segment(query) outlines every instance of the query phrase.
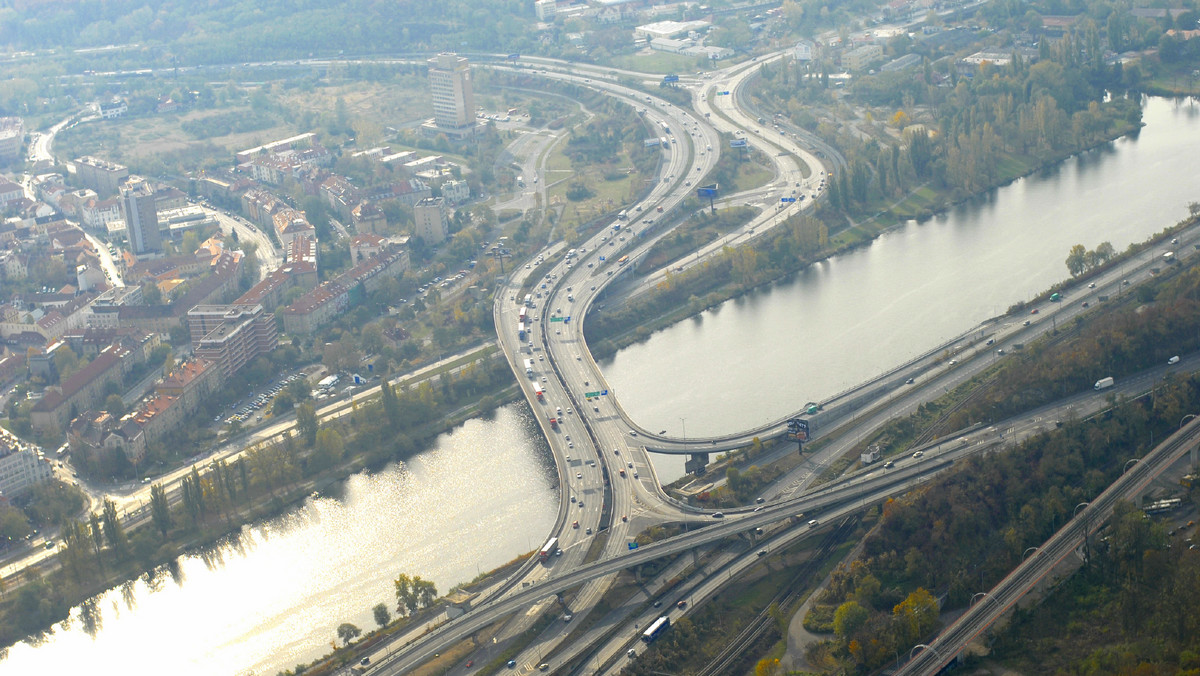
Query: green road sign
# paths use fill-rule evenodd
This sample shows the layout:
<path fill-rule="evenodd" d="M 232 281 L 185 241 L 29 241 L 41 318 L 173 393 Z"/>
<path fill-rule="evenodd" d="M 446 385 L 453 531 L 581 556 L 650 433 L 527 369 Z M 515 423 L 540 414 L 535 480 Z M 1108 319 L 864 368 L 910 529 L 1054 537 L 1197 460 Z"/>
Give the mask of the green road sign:
<path fill-rule="evenodd" d="M 565 321 L 563 317 L 555 316 L 556 317 L 551 317 L 550 322 L 561 322 Z"/>
<path fill-rule="evenodd" d="M 585 393 L 585 397 L 589 398 L 601 396 L 599 391 L 595 391 L 593 392 L 589 392 Z"/>

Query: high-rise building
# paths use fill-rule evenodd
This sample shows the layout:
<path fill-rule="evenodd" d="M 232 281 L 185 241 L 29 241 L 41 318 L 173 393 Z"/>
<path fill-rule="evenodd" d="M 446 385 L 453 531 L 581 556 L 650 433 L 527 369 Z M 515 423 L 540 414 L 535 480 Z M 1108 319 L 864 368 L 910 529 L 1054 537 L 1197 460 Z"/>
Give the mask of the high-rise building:
<path fill-rule="evenodd" d="M 423 239 L 427 245 L 437 245 L 447 238 L 447 225 L 443 197 L 430 197 L 423 199 L 414 206 L 415 234 Z"/>
<path fill-rule="evenodd" d="M 452 53 L 443 53 L 428 60 L 430 83 L 434 112 L 434 117 L 437 127 L 449 130 L 473 129 L 475 124 L 473 92 L 468 59 Z"/>
<path fill-rule="evenodd" d="M 151 186 L 139 177 L 132 176 L 120 188 L 120 205 L 125 224 L 131 251 L 138 256 L 162 252 L 161 237 L 158 220 L 156 203 Z"/>

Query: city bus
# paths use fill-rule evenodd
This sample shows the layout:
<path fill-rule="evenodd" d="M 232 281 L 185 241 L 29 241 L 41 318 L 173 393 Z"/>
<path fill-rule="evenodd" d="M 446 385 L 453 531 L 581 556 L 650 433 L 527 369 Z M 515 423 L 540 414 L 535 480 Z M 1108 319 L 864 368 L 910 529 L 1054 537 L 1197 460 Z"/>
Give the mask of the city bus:
<path fill-rule="evenodd" d="M 670 625 L 670 620 L 668 616 L 661 616 L 645 630 L 642 636 L 642 640 L 646 643 L 651 643 L 663 633 Z"/>

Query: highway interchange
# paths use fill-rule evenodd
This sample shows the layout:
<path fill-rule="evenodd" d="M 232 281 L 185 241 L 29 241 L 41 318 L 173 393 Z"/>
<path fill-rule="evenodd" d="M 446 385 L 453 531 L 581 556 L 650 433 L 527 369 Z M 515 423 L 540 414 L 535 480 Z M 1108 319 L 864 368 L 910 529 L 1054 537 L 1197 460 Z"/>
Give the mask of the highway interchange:
<path fill-rule="evenodd" d="M 797 182 L 806 191 L 820 188 L 821 163 L 784 134 L 763 134 L 770 129 L 737 110 L 737 95 L 719 97 L 719 116 L 706 93 L 737 90 L 754 69 L 746 64 L 715 74 L 692 98 L 701 117 L 616 82 L 610 70 L 537 60 L 531 70 L 543 76 L 599 90 L 640 110 L 650 128 L 663 127 L 677 140 L 664 153 L 659 182 L 641 202 L 629 208 L 629 218 L 598 229 L 569 258 L 561 242 L 517 266 L 495 298 L 494 316 L 502 347 L 548 440 L 558 464 L 562 500 L 555 535 L 563 555 L 525 565 L 501 592 L 480 598 L 472 611 L 433 630 L 404 648 L 391 647 L 375 669 L 379 673 L 403 673 L 472 633 L 514 613 L 516 620 L 502 632 L 506 639 L 533 625 L 537 613 L 518 610 L 545 610 L 563 592 L 582 585 L 566 612 L 580 619 L 598 602 L 618 571 L 784 522 L 798 514 L 822 514 L 822 524 L 852 513 L 873 502 L 909 490 L 960 457 L 1039 433 L 1067 415 L 1082 417 L 1108 406 L 1107 393 L 1133 396 L 1154 386 L 1163 373 L 1148 373 L 1100 396 L 1090 391 L 1016 420 L 933 445 L 923 458 L 897 461 L 895 471 L 869 470 L 806 493 L 821 471 L 886 421 L 905 414 L 989 369 L 998 358 L 1090 309 L 1102 296 L 1115 297 L 1152 275 L 1162 252 L 1150 249 L 1092 280 L 1091 286 L 1068 289 L 1063 302 L 1039 304 L 1036 316 L 996 318 L 865 384 L 825 402 L 818 413 L 808 415 L 817 438 L 839 431 L 840 437 L 785 478 L 769 504 L 713 518 L 664 495 L 646 453 L 705 453 L 742 447 L 754 439 L 782 436 L 786 419 L 751 430 L 707 439 L 675 439 L 637 427 L 610 392 L 583 339 L 582 325 L 588 310 L 607 286 L 629 269 L 615 262 L 620 255 L 635 261 L 669 230 L 652 221 L 670 216 L 712 167 L 720 153 L 720 132 L 747 139 L 776 162 L 776 177 L 765 193 L 788 194 Z M 518 674 L 544 667 L 556 671 L 586 653 L 593 641 L 604 641 L 584 672 L 620 669 L 623 650 L 638 633 L 627 629 L 566 644 L 571 621 L 555 621 L 513 659 Z M 634 551 L 627 547 L 635 535 L 653 524 L 706 522 L 708 526 Z M 768 546 L 777 547 L 813 532 L 807 523 L 785 526 Z M 732 575 L 756 562 L 754 552 L 721 559 L 721 571 Z M 779 220 L 768 209 L 736 233 L 736 241 Z M 657 611 L 627 601 L 625 623 L 640 626 Z M 532 289 L 527 337 L 518 339 L 517 326 L 525 289 Z M 703 598 L 716 592 L 728 577 L 700 582 L 688 598 Z M 592 563 L 584 562 L 594 537 L 604 532 L 607 537 Z M 688 259 L 702 260 L 720 249 L 711 247 Z M 533 360 L 532 376 L 526 376 L 524 360 Z M 545 393 L 540 401 L 534 391 L 539 383 Z M 809 170 L 792 162 L 802 156 Z"/>
<path fill-rule="evenodd" d="M 820 193 L 824 170 L 801 133 L 791 137 L 744 110 L 743 86 L 761 64 L 781 58 L 780 53 L 715 72 L 701 79 L 685 78 L 692 89 L 694 113 L 617 82 L 621 76 L 656 84 L 655 76 L 543 59 L 493 65 L 591 88 L 639 109 L 650 135 L 665 133 L 675 141 L 664 151 L 659 180 L 615 231 L 606 225 L 577 245 L 578 255 L 568 261 L 561 242 L 520 263 L 495 296 L 494 316 L 501 343 L 557 459 L 562 498 L 555 535 L 563 555 L 529 565 L 471 611 L 376 661 L 371 673 L 403 673 L 484 626 L 518 613 L 504 634 L 512 636 L 534 623 L 536 613 L 518 614 L 530 608 L 543 609 L 557 594 L 582 585 L 569 610 L 581 620 L 607 590 L 617 572 L 660 557 L 668 557 L 761 528 L 770 530 L 771 551 L 815 531 L 802 521 L 791 525 L 794 515 L 819 513 L 822 526 L 861 509 L 863 505 L 905 491 L 950 465 L 955 459 L 1045 430 L 1067 414 L 1083 417 L 1107 406 L 1106 397 L 1087 392 L 1009 423 L 977 430 L 930 447 L 924 458 L 897 461 L 895 471 L 867 470 L 812 491 L 808 490 L 822 470 L 885 421 L 909 412 L 988 369 L 1003 354 L 1057 326 L 1065 326 L 1102 296 L 1115 297 L 1152 275 L 1162 251 L 1152 248 L 1092 280 L 1094 286 L 1068 289 L 1063 303 L 1042 303 L 1027 323 L 1019 317 L 997 318 L 877 378 L 823 403 L 811 420 L 816 438 L 841 435 L 777 484 L 772 501 L 756 510 L 733 510 L 720 520 L 690 508 L 663 494 L 646 450 L 665 453 L 708 453 L 746 446 L 754 438 L 779 437 L 786 420 L 710 439 L 674 439 L 637 427 L 612 395 L 588 399 L 584 393 L 608 389 L 583 339 L 583 319 L 605 287 L 620 279 L 668 230 L 657 219 L 677 221 L 677 211 L 713 167 L 723 149 L 722 138 L 742 138 L 774 162 L 775 178 L 767 185 L 727 199 L 730 203 L 762 204 L 763 210 L 748 224 L 685 259 L 667 265 L 638 282 L 635 292 L 651 287 L 668 269 L 697 264 L 727 245 L 744 243 L 809 205 Z M 516 658 L 519 673 L 533 670 L 545 661 L 555 669 L 584 653 L 593 638 L 604 641 L 596 663 L 619 669 L 623 649 L 637 631 L 590 638 L 565 648 L 562 644 L 570 633 L 570 622 L 554 622 Z M 533 186 L 543 197 L 550 180 L 537 161 L 559 137 L 526 135 L 525 148 L 509 148 L 525 155 L 524 174 L 542 179 Z M 707 524 L 682 536 L 631 551 L 626 544 L 651 524 L 690 522 Z M 517 311 L 523 306 L 521 290 L 531 285 L 538 297 L 530 311 L 531 338 L 516 338 Z M 1158 370 L 1118 384 L 1115 394 L 1135 396 L 1162 379 Z M 756 563 L 753 551 L 718 559 L 721 572 L 730 576 Z M 688 593 L 693 603 L 714 594 L 727 578 L 704 577 Z M 625 621 L 642 624 L 661 610 L 630 604 Z M 606 533 L 604 549 L 587 564 L 588 550 L 597 534 Z M 539 272 L 538 257 L 553 261 L 549 279 L 527 279 Z M 780 210 L 778 198 L 794 191 L 807 197 Z M 525 377 L 524 359 L 535 360 L 533 378 Z M 1196 240 L 1194 233 L 1181 234 L 1178 248 Z M 544 388 L 544 402 L 534 395 L 535 382 Z M 548 424 L 550 416 L 563 420 L 556 430 Z M 616 258 L 629 255 L 630 265 L 617 265 Z M 1189 359 L 1176 369 L 1196 369 Z M 224 228 L 239 226 L 222 218 Z"/>

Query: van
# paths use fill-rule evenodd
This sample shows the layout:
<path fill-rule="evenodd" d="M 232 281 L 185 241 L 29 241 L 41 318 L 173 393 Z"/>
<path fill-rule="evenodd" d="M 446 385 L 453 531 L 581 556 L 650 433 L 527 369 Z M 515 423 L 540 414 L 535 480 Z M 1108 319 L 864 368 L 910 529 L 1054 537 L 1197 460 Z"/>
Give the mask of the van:
<path fill-rule="evenodd" d="M 1167 362 L 1168 365 L 1172 365 L 1176 364 L 1180 361 L 1180 357 L 1177 355 L 1169 358 Z"/>

